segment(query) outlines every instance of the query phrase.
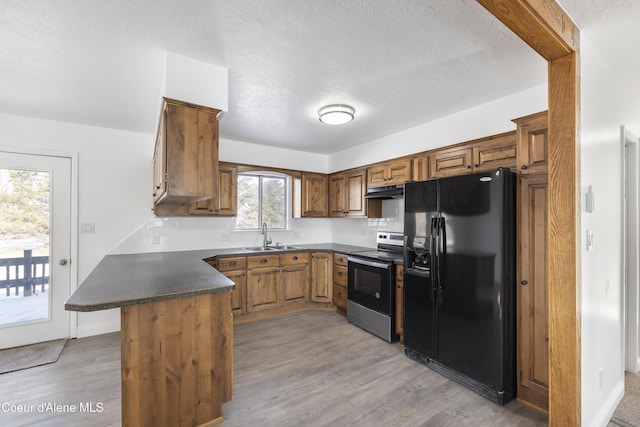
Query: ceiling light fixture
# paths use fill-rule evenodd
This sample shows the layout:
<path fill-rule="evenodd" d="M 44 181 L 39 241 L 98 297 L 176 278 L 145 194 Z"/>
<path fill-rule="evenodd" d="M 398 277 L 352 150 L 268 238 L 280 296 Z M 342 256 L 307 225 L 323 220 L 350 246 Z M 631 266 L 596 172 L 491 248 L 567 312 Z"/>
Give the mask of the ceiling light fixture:
<path fill-rule="evenodd" d="M 333 104 L 322 107 L 318 110 L 319 120 L 323 123 L 333 125 L 340 125 L 348 123 L 354 119 L 355 109 L 349 105 L 341 104 Z"/>

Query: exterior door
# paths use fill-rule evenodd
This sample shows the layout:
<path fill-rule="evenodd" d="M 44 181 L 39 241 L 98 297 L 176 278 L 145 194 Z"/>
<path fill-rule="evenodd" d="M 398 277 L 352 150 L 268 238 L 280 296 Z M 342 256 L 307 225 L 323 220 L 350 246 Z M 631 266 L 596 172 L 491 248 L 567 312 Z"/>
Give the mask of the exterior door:
<path fill-rule="evenodd" d="M 71 158 L 13 153 L 0 150 L 0 248 L 0 348 L 7 348 L 70 337 L 70 313 L 64 310 L 64 302 L 69 297 L 71 288 Z"/>

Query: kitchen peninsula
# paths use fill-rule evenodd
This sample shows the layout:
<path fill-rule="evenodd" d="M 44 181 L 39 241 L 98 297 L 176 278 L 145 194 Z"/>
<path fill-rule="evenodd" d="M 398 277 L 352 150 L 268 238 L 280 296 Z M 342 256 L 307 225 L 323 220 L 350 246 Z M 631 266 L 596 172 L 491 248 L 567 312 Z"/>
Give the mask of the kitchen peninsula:
<path fill-rule="evenodd" d="M 187 251 L 183 252 L 155 253 L 106 256 L 65 303 L 65 310 L 82 312 L 103 310 L 121 307 L 121 340 L 122 426 L 150 425 L 159 426 L 186 425 L 214 425 L 222 422 L 221 404 L 231 399 L 233 367 L 233 325 L 229 293 L 235 288 L 233 282 L 203 261 L 211 251 Z"/>

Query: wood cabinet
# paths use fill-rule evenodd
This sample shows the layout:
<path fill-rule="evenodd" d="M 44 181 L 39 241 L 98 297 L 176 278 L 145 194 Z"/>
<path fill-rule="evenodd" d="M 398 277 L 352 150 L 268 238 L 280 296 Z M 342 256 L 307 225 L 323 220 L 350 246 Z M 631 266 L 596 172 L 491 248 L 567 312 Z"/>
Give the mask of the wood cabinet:
<path fill-rule="evenodd" d="M 163 108 L 158 129 L 153 162 L 154 167 L 153 180 L 153 199 L 157 215 L 172 215 L 172 208 L 158 208 L 165 205 L 183 205 L 205 200 L 214 200 L 217 195 L 218 155 L 218 110 L 164 98 Z"/>
<path fill-rule="evenodd" d="M 231 257 L 229 258 L 223 258 L 216 260 L 208 261 L 209 264 L 220 271 L 228 278 L 234 282 L 236 288 L 231 293 L 231 308 L 234 315 L 240 315 L 246 313 L 246 257 Z"/>
<path fill-rule="evenodd" d="M 273 308 L 297 302 L 309 300 L 309 253 L 295 253 L 275 255 L 253 256 L 248 257 L 247 266 L 247 312 L 251 312 Z"/>
<path fill-rule="evenodd" d="M 300 178 L 293 179 L 293 217 L 299 218 L 304 217 L 328 217 L 328 207 L 329 203 L 328 186 L 328 176 L 323 174 L 307 173 L 302 173 Z"/>
<path fill-rule="evenodd" d="M 548 411 L 549 388 L 548 353 L 548 298 L 547 265 L 548 193 L 548 177 L 544 175 L 521 175 L 519 184 L 518 221 L 518 247 L 517 270 L 518 283 L 516 292 L 517 304 L 517 362 L 518 370 L 517 395 L 520 402 L 544 412 Z"/>
<path fill-rule="evenodd" d="M 279 295 L 279 306 L 296 302 L 309 300 L 309 293 L 308 289 L 309 279 L 309 253 L 289 253 L 280 255 L 281 275 Z"/>
<path fill-rule="evenodd" d="M 348 284 L 348 273 L 347 254 L 335 253 L 333 256 L 333 303 L 336 305 L 337 309 L 341 314 L 346 315 L 347 311 Z"/>
<path fill-rule="evenodd" d="M 411 159 L 401 159 L 377 164 L 372 166 L 367 169 L 367 187 L 376 187 L 400 184 L 402 184 L 407 181 L 411 180 Z"/>
<path fill-rule="evenodd" d="M 215 215 L 220 216 L 237 216 L 237 168 L 231 165 L 221 164 L 219 166 L 218 184 L 219 188 L 217 200 L 218 202 L 215 208 Z"/>
<path fill-rule="evenodd" d="M 430 178 L 438 178 L 496 169 L 497 167 L 516 168 L 516 135 L 514 131 L 500 134 L 437 150 L 430 154 Z"/>
<path fill-rule="evenodd" d="M 311 259 L 312 280 L 311 291 L 311 301 L 316 302 L 333 302 L 333 289 L 332 285 L 333 267 L 333 258 L 331 252 L 313 252 Z"/>
<path fill-rule="evenodd" d="M 364 198 L 367 188 L 366 178 L 367 174 L 366 168 L 357 169 L 330 175 L 329 180 L 329 216 L 334 217 L 364 217 L 377 218 L 381 217 L 381 200 L 370 200 Z"/>
<path fill-rule="evenodd" d="M 404 293 L 404 282 L 403 265 L 396 265 L 396 285 L 395 304 L 396 308 L 395 317 L 395 330 L 398 335 L 401 342 L 403 341 L 403 315 Z"/>
<path fill-rule="evenodd" d="M 517 126 L 517 152 L 518 166 L 521 174 L 530 174 L 547 173 L 548 167 L 548 111 L 538 113 L 512 120 Z"/>
<path fill-rule="evenodd" d="M 429 156 L 426 154 L 420 154 L 412 159 L 412 181 L 423 181 L 429 179 Z"/>
<path fill-rule="evenodd" d="M 252 268 L 247 271 L 247 312 L 252 312 L 278 307 L 278 290 L 280 286 L 280 266 L 275 267 L 264 267 Z"/>

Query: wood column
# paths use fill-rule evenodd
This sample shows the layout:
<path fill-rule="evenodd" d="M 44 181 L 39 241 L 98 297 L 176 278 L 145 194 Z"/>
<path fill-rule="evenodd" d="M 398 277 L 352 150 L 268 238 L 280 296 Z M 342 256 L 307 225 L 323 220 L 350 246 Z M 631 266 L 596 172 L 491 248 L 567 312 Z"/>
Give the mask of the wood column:
<path fill-rule="evenodd" d="M 549 296 L 549 426 L 577 426 L 581 424 L 581 335 L 580 264 L 580 225 L 579 192 L 580 178 L 579 141 L 579 30 L 558 4 L 553 0 L 476 0 L 549 62 L 548 75 L 549 100 L 549 214 L 548 249 L 549 269 L 548 274 Z"/>

